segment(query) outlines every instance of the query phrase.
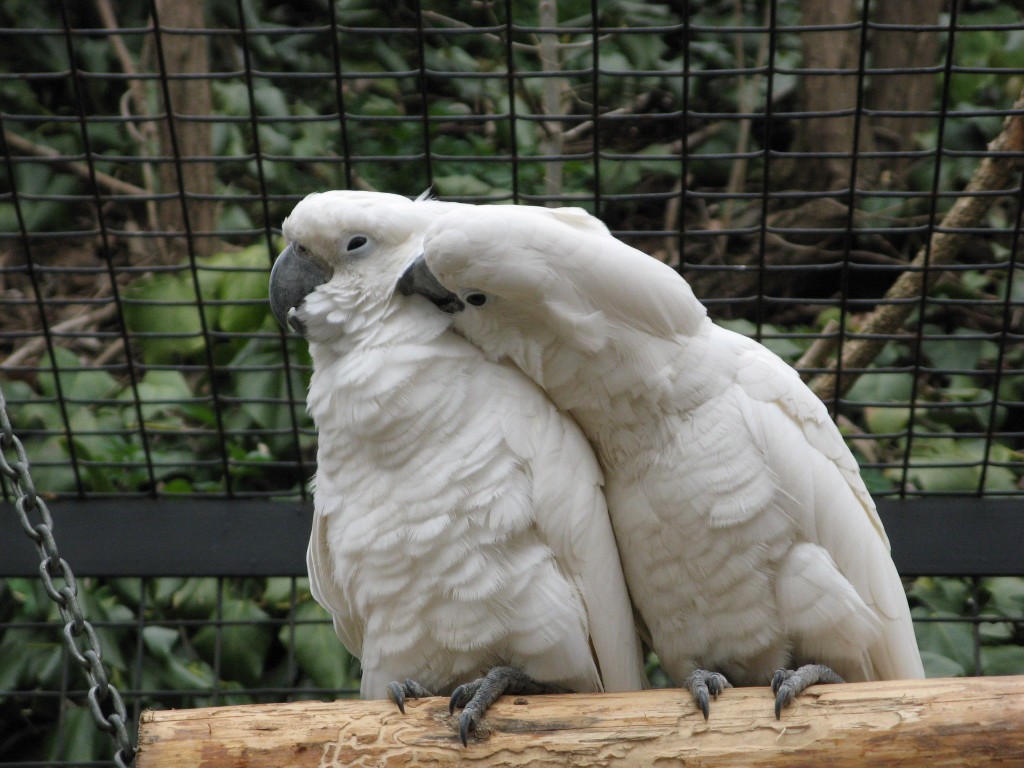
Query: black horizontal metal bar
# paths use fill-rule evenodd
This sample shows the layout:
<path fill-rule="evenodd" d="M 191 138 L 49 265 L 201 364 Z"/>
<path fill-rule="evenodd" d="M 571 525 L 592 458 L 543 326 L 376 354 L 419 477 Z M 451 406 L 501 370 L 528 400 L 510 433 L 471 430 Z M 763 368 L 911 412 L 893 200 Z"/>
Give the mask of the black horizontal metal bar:
<path fill-rule="evenodd" d="M 54 521 L 54 532 L 61 554 L 79 576 L 296 576 L 306 574 L 305 555 L 312 512 L 310 506 L 264 499 L 237 501 L 210 499 L 138 499 L 57 500 L 49 505 Z M 884 499 L 877 501 L 899 572 L 904 575 L 991 576 L 1024 575 L 1024 556 L 1020 544 L 1024 523 L 1024 503 L 988 498 L 946 496 L 903 501 Z M 39 563 L 35 547 L 19 525 L 10 503 L 0 503 L 0 577 L 37 575 Z"/>
<path fill-rule="evenodd" d="M 61 554 L 78 576 L 288 576 L 305 574 L 305 553 L 310 527 L 312 510 L 299 504 L 266 500 L 233 501 L 213 499 L 148 499 L 57 500 L 48 505 L 54 521 L 53 530 Z M 0 503 L 0 576 L 25 576 L 38 574 L 39 559 L 34 545 L 19 525 L 15 511 L 9 503 Z"/>

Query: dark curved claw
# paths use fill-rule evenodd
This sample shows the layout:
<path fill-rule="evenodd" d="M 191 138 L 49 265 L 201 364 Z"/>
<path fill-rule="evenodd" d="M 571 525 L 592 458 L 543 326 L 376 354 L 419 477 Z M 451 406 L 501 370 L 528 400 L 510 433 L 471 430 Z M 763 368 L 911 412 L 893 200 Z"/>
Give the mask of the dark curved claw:
<path fill-rule="evenodd" d="M 449 714 L 453 714 L 456 707 L 464 707 L 473 697 L 480 688 L 483 678 L 481 678 L 473 682 L 459 685 L 453 692 L 449 701 Z"/>
<path fill-rule="evenodd" d="M 405 714 L 405 697 L 403 687 L 398 682 L 392 682 L 387 685 L 387 692 L 388 698 L 396 704 L 403 715 Z"/>
<path fill-rule="evenodd" d="M 503 694 L 517 694 L 526 695 L 570 692 L 564 688 L 534 680 L 521 670 L 513 667 L 494 667 L 485 676 L 474 681 L 458 686 L 453 692 L 449 701 L 449 712 L 453 713 L 456 707 L 465 707 L 459 721 L 459 735 L 464 746 L 468 746 L 468 736 L 471 730 L 476 730 L 482 717 L 493 702 Z"/>
<path fill-rule="evenodd" d="M 717 699 L 718 695 L 727 688 L 732 687 L 726 678 L 719 673 L 705 670 L 694 670 L 687 679 L 685 685 L 691 693 L 695 703 L 699 706 L 706 722 L 709 716 L 709 704 L 711 698 Z"/>
<path fill-rule="evenodd" d="M 465 709 L 460 717 L 459 724 L 459 732 L 460 738 L 464 746 L 468 747 L 468 736 L 471 729 L 476 731 L 479 716 L 475 709 Z"/>
<path fill-rule="evenodd" d="M 387 684 L 386 689 L 387 697 L 397 705 L 401 713 L 405 715 L 405 703 L 406 697 L 413 698 L 421 698 L 432 697 L 434 694 L 412 679 L 407 679 L 402 682 L 391 682 Z"/>
<path fill-rule="evenodd" d="M 771 683 L 772 692 L 776 694 L 775 705 L 775 715 L 777 720 L 781 718 L 781 710 L 787 706 L 804 690 L 811 685 L 819 683 L 835 684 L 845 682 L 843 678 L 827 666 L 816 664 L 800 666 L 797 670 L 779 669 L 774 673 Z"/>
<path fill-rule="evenodd" d="M 781 719 L 781 710 L 790 704 L 795 696 L 793 689 L 785 683 L 794 675 L 793 671 L 785 669 L 778 669 L 774 674 L 771 683 L 771 687 L 774 694 L 776 694 L 775 705 L 775 716 L 777 720 Z"/>

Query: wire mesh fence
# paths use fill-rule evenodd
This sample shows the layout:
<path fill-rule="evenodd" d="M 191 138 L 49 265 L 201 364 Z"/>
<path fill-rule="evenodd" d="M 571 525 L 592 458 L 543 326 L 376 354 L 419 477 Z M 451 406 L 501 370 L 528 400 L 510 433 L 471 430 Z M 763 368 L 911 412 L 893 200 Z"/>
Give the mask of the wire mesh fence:
<path fill-rule="evenodd" d="M 822 387 L 877 499 L 894 502 L 934 496 L 954 510 L 963 498 L 1018 503 L 1024 469 L 1023 282 L 1018 268 L 1023 143 L 992 147 L 1024 86 L 1024 12 L 1014 4 L 974 1 L 779 3 L 774 0 L 438 3 L 171 1 L 43 4 L 12 0 L 0 7 L 0 117 L 4 167 L 0 179 L 0 382 L 40 490 L 52 496 L 58 541 L 62 509 L 105 517 L 103 502 L 123 503 L 140 516 L 187 510 L 202 499 L 230 502 L 247 540 L 266 535 L 245 522 L 253 503 L 305 503 L 316 438 L 303 406 L 309 362 L 303 341 L 285 336 L 266 310 L 267 279 L 285 214 L 309 191 L 355 187 L 471 202 L 578 205 L 601 217 L 617 236 L 679 269 L 718 321 L 759 339 L 819 383 L 852 344 L 867 337 L 887 342 L 868 363 L 844 366 L 835 384 Z M 173 548 L 175 561 L 93 570 L 83 582 L 84 603 L 134 717 L 142 706 L 192 706 L 352 693 L 357 674 L 301 580 L 301 556 L 287 575 L 192 572 L 186 548 Z M 26 764 L 90 764 L 109 749 L 77 707 L 85 692 L 60 645 L 55 613 L 34 579 L 2 562 L 21 541 L 0 542 L 0 700 L 0 760 Z M 960 579 L 917 578 L 909 590 L 930 675 L 1024 672 L 1024 590 L 1024 559 Z M 908 298 L 891 295 L 899 276 L 925 273 L 927 288 Z M 893 328 L 867 326 L 873 312 L 888 306 L 908 308 Z M 944 217 L 963 199 L 976 201 L 976 216 L 951 226 Z M 1000 183 L 968 186 L 986 161 L 1005 170 Z M 956 238 L 950 260 L 936 249 L 946 235 Z M 204 536 L 200 516 L 180 536 Z"/>

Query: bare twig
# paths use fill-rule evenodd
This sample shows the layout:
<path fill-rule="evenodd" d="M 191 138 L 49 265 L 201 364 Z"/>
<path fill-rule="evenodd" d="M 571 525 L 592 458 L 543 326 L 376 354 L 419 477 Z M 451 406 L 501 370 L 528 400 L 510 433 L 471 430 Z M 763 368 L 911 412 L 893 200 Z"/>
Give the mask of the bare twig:
<path fill-rule="evenodd" d="M 129 107 L 126 99 L 122 99 L 120 104 L 122 116 L 129 117 L 133 115 L 149 116 L 145 87 L 138 75 L 136 64 L 120 35 L 115 34 L 108 37 L 124 73 L 129 76 L 127 94 L 135 107 Z M 127 123 L 129 132 L 135 140 L 143 157 L 151 156 L 152 148 L 159 144 L 159 136 L 155 124 L 146 120 L 140 126 L 134 121 Z M 109 30 L 116 32 L 119 28 L 110 0 L 95 0 L 96 7 L 104 27 Z M 151 196 L 156 190 L 155 173 L 151 162 L 145 161 L 141 166 L 144 184 Z M 146 203 L 147 222 L 151 230 L 156 231 L 161 228 L 158 213 L 156 200 L 151 198 Z M 163 251 L 166 245 L 159 239 L 156 246 Z"/>
<path fill-rule="evenodd" d="M 146 114 L 146 96 L 144 87 L 141 80 L 136 77 L 138 73 L 135 62 L 119 34 L 114 34 L 107 37 L 120 63 L 123 72 L 131 77 L 129 81 L 129 90 L 135 103 L 135 110 L 142 114 Z M 119 29 L 115 14 L 109 0 L 94 0 L 97 10 L 105 28 L 110 31 L 115 32 Z"/>
<path fill-rule="evenodd" d="M 82 328 L 109 319 L 117 314 L 117 306 L 114 302 L 110 302 L 90 312 L 67 319 L 56 324 L 51 327 L 51 333 L 57 334 Z M 23 346 L 13 352 L 0 366 L 6 368 L 17 366 L 26 360 L 42 352 L 46 345 L 46 339 L 41 336 L 32 339 Z"/>
<path fill-rule="evenodd" d="M 1009 189 L 1015 184 L 1024 164 L 1024 157 L 997 155 L 985 158 L 975 171 L 962 196 L 958 198 L 931 235 L 929 244 L 920 249 L 911 263 L 912 269 L 902 273 L 886 294 L 885 300 L 898 302 L 878 306 L 864 321 L 858 332 L 866 337 L 851 340 L 844 345 L 841 364 L 844 373 L 837 387 L 836 373 L 821 374 L 811 382 L 811 388 L 820 397 L 825 399 L 844 394 L 859 376 L 846 371 L 864 368 L 873 360 L 885 345 L 884 337 L 896 333 L 919 304 L 918 300 L 938 278 L 941 273 L 938 267 L 951 262 L 969 236 L 963 232 L 950 231 L 978 227 L 997 196 L 979 194 L 978 192 Z M 1002 131 L 987 147 L 990 153 L 1024 153 L 1024 117 L 1018 113 L 1007 116 Z M 1013 106 L 1014 111 L 1024 110 L 1024 91 Z"/>
<path fill-rule="evenodd" d="M 38 145 L 10 131 L 4 130 L 4 138 L 9 146 L 23 153 L 39 157 L 52 158 L 60 158 L 60 152 L 49 147 Z M 147 194 L 146 190 L 97 170 L 94 173 L 96 183 L 116 193 L 135 196 L 143 196 Z M 91 179 L 91 175 L 88 165 L 82 162 L 61 159 L 56 164 L 85 179 Z"/>
<path fill-rule="evenodd" d="M 472 28 L 471 24 L 456 19 L 433 10 L 423 10 L 422 17 L 426 20 L 438 23 L 451 28 L 465 29 Z M 592 46 L 592 41 L 587 40 L 573 43 L 556 42 L 555 46 L 560 50 L 586 49 Z M 537 53 L 541 47 L 537 44 L 523 43 L 512 41 L 512 49 L 533 53 Z M 492 33 L 480 33 L 479 37 L 493 43 L 503 44 L 504 42 L 501 37 Z M 610 39 L 612 35 L 604 35 L 599 38 L 599 42 Z"/>
<path fill-rule="evenodd" d="M 822 331 L 822 335 L 813 342 L 793 366 L 798 370 L 821 368 L 838 344 L 839 322 L 831 318 Z M 801 374 L 805 380 L 810 377 Z"/>
<path fill-rule="evenodd" d="M 874 437 L 864 431 L 850 419 L 841 415 L 837 419 L 837 423 L 843 430 L 848 443 L 857 448 L 870 463 L 876 463 L 879 459 L 878 442 Z"/>
<path fill-rule="evenodd" d="M 565 143 L 579 138 L 594 128 L 594 120 L 588 120 L 578 124 L 569 130 L 564 131 L 562 138 Z M 622 107 L 603 113 L 603 116 L 607 116 L 631 114 L 635 111 L 632 107 Z"/>
<path fill-rule="evenodd" d="M 99 354 L 90 362 L 93 367 L 100 367 L 107 364 L 119 354 L 123 352 L 125 348 L 125 342 L 124 338 L 116 338 Z"/>
<path fill-rule="evenodd" d="M 666 205 L 663 228 L 667 232 L 678 232 L 679 218 L 681 214 L 684 183 L 690 181 L 681 179 L 674 185 L 671 196 Z M 698 130 L 690 133 L 685 137 L 685 142 L 680 140 L 673 143 L 671 151 L 676 152 L 687 152 L 691 151 L 724 128 L 725 123 L 721 121 L 709 124 Z M 664 240 L 666 254 L 665 263 L 675 267 L 681 263 L 681 255 L 678 235 L 667 235 Z M 703 201 L 699 201 L 699 205 L 706 211 Z"/>

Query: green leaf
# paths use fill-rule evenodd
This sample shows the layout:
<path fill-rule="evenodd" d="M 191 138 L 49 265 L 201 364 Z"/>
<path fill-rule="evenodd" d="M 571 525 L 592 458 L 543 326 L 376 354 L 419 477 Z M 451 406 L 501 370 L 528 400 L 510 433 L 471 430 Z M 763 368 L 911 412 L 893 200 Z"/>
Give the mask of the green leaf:
<path fill-rule="evenodd" d="M 220 329 L 230 333 L 240 333 L 257 331 L 264 327 L 277 328 L 270 313 L 268 298 L 271 257 L 264 245 L 259 244 L 238 252 L 217 255 L 203 261 L 203 266 L 210 269 L 219 268 L 212 296 L 225 303 L 219 306 L 216 325 Z"/>
<path fill-rule="evenodd" d="M 927 651 L 948 658 L 964 669 L 974 671 L 974 643 L 971 625 L 967 622 L 959 621 L 961 614 L 933 613 L 917 608 L 912 611 L 913 618 L 925 618 L 940 619 L 940 621 L 928 622 L 915 622 L 914 627 L 918 645 L 923 654 Z"/>
<path fill-rule="evenodd" d="M 220 669 L 222 678 L 241 682 L 249 686 L 257 684 L 261 677 L 266 656 L 272 641 L 271 628 L 265 624 L 270 617 L 251 600 L 224 598 L 222 605 L 222 622 L 232 622 L 221 626 L 206 625 L 196 633 L 192 643 L 208 663 L 215 664 L 218 631 L 220 635 Z M 210 621 L 217 621 L 216 613 L 210 616 Z"/>
<path fill-rule="evenodd" d="M 188 578 L 175 591 L 171 598 L 171 603 L 176 611 L 185 617 L 194 618 L 206 617 L 215 610 L 217 599 L 217 587 L 216 580 L 211 578 Z"/>
<path fill-rule="evenodd" d="M 927 678 L 963 677 L 967 674 L 965 669 L 955 661 L 946 656 L 929 651 L 922 651 L 921 656 Z"/>
<path fill-rule="evenodd" d="M 995 359 L 999 347 L 993 342 L 967 338 L 962 339 L 950 338 L 928 338 L 933 335 L 942 334 L 942 328 L 928 324 L 924 328 L 924 333 L 928 335 L 922 342 L 922 352 L 934 367 L 944 370 L 974 370 L 978 368 L 978 364 L 981 359 Z M 976 336 L 978 332 L 968 328 L 960 328 L 951 335 L 958 336 Z"/>
<path fill-rule="evenodd" d="M 920 435 L 914 440 L 911 451 L 911 466 L 908 473 L 909 479 L 919 488 L 930 491 L 965 492 L 977 492 L 980 486 L 985 456 L 984 440 L 960 440 Z M 985 472 L 985 491 L 1014 490 L 1016 486 L 1016 478 L 1008 468 L 990 464 Z M 896 477 L 901 470 L 887 470 L 887 476 Z"/>
<path fill-rule="evenodd" d="M 170 370 L 149 370 L 137 384 L 138 397 L 141 404 L 143 416 L 147 421 L 183 407 L 180 401 L 190 401 L 196 398 L 191 387 L 180 371 Z M 130 389 L 126 389 L 122 394 L 122 398 L 129 402 L 134 398 Z"/>
<path fill-rule="evenodd" d="M 161 675 L 162 688 L 171 689 L 207 691 L 213 689 L 214 677 L 211 666 L 202 661 L 187 662 L 171 654 L 167 659 Z"/>
<path fill-rule="evenodd" d="M 28 632 L 10 629 L 5 631 L 0 643 L 0 691 L 9 691 L 18 690 L 23 678 L 23 674 L 28 668 L 30 655 L 33 651 L 28 639 Z"/>
<path fill-rule="evenodd" d="M 1000 615 L 1013 618 L 1019 618 L 1024 612 L 1024 578 L 1018 577 L 994 577 L 982 580 L 982 586 L 989 595 L 989 599 L 985 606 L 986 610 L 993 610 Z"/>
<path fill-rule="evenodd" d="M 944 612 L 960 615 L 965 613 L 970 593 L 967 583 L 961 579 L 922 577 L 915 581 L 908 592 L 908 596 L 912 602 L 918 603 L 933 613 Z"/>
<path fill-rule="evenodd" d="M 1024 674 L 1024 647 L 1016 645 L 1002 645 L 993 647 L 983 646 L 981 652 L 982 674 L 987 675 L 1015 675 Z"/>
<path fill-rule="evenodd" d="M 179 640 L 179 632 L 169 627 L 153 626 L 146 626 L 142 631 L 144 644 L 148 653 L 154 658 L 166 660 L 171 657 L 173 648 Z"/>
<path fill-rule="evenodd" d="M 109 750 L 109 738 L 103 731 L 99 730 L 90 710 L 86 707 L 78 706 L 64 699 L 61 703 L 62 713 L 62 728 L 56 729 L 48 735 L 46 753 L 48 761 L 65 761 L 71 763 L 85 762 L 96 760 L 104 754 L 104 749 Z"/>
<path fill-rule="evenodd" d="M 292 578 L 288 577 L 269 577 L 266 581 L 266 585 L 263 592 L 262 599 L 263 604 L 283 609 L 287 609 L 291 602 L 292 592 Z M 296 599 L 300 599 L 304 597 L 296 584 Z"/>
<path fill-rule="evenodd" d="M 306 624 L 297 622 L 294 635 L 294 652 L 297 662 L 317 686 L 330 689 L 340 689 L 352 687 L 356 684 L 349 676 L 350 656 L 333 629 L 329 614 L 312 599 L 297 606 L 294 615 L 296 622 L 320 620 L 327 623 Z M 279 633 L 279 640 L 287 647 L 292 643 L 291 629 L 285 625 Z"/>
<path fill-rule="evenodd" d="M 40 366 L 38 377 L 40 392 L 47 397 L 56 397 L 58 388 L 58 376 L 60 377 L 59 382 L 63 391 L 67 394 L 68 377 L 72 375 L 68 369 L 80 368 L 82 364 L 76 355 L 68 350 L 61 347 L 53 347 L 53 358 Z M 44 356 L 43 361 L 48 360 Z"/>
<path fill-rule="evenodd" d="M 871 406 L 864 409 L 865 422 L 868 429 L 872 434 L 885 434 L 902 433 L 908 425 L 910 417 L 910 409 L 902 407 L 877 407 Z"/>
<path fill-rule="evenodd" d="M 162 273 L 136 280 L 124 292 L 124 317 L 128 330 L 132 333 L 145 361 L 151 364 L 168 363 L 187 359 L 201 352 L 205 344 L 202 334 L 202 324 L 191 276 L 186 268 L 186 272 Z M 139 334 L 174 334 L 168 337 L 144 336 Z"/>
<path fill-rule="evenodd" d="M 109 373 L 101 369 L 92 369 L 82 363 L 74 353 L 57 346 L 54 351 L 64 395 L 70 401 L 92 404 L 96 401 L 111 398 L 119 391 L 120 385 Z M 55 390 L 55 386 L 52 380 L 52 370 L 40 375 L 41 388 Z M 48 376 L 48 383 L 43 385 L 43 375 Z"/>
<path fill-rule="evenodd" d="M 909 403 L 912 386 L 912 375 L 899 373 L 877 373 L 869 371 L 860 377 L 848 393 L 847 399 L 853 401 L 898 404 L 904 404 Z"/>
<path fill-rule="evenodd" d="M 26 450 L 31 462 L 30 468 L 37 491 L 44 493 L 72 492 L 78 490 L 73 469 L 69 461 L 69 455 L 64 437 L 54 437 L 41 442 L 27 441 Z"/>

